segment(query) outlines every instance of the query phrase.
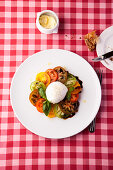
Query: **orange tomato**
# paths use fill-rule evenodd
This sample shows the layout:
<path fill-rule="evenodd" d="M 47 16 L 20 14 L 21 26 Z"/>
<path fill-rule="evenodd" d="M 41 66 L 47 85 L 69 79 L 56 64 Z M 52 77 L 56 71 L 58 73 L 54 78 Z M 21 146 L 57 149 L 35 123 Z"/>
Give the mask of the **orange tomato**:
<path fill-rule="evenodd" d="M 31 102 L 35 107 L 36 105 L 37 100 L 41 97 L 38 91 L 38 89 L 33 90 L 30 94 L 29 97 L 30 102 Z"/>
<path fill-rule="evenodd" d="M 41 98 L 39 99 L 38 99 L 36 103 L 36 107 L 39 112 L 43 113 L 43 101 L 44 103 L 45 99 Z"/>
<path fill-rule="evenodd" d="M 74 86 L 74 88 L 75 88 L 81 85 L 79 83 L 77 80 Z"/>
<path fill-rule="evenodd" d="M 70 93 L 73 94 L 74 94 L 74 95 L 79 93 L 80 91 L 81 93 L 81 87 L 78 87 L 74 89 L 75 90 Z"/>
<path fill-rule="evenodd" d="M 55 117 L 54 107 L 51 103 L 51 109 L 48 115 L 49 118 L 51 118 Z"/>
<path fill-rule="evenodd" d="M 50 83 L 50 76 L 45 72 L 41 72 L 36 75 L 36 80 L 39 81 L 43 82 L 47 87 Z"/>

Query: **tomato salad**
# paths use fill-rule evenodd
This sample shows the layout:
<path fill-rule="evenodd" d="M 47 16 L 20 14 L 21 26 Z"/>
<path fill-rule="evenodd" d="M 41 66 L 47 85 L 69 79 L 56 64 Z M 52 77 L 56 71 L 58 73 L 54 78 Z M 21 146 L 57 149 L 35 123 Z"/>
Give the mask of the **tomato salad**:
<path fill-rule="evenodd" d="M 29 96 L 29 99 L 32 105 L 36 107 L 37 110 L 41 113 L 43 113 L 50 118 L 57 117 L 61 118 L 66 119 L 70 117 L 73 117 L 78 110 L 79 104 L 79 100 L 78 102 L 79 96 L 83 88 L 82 81 L 76 76 L 75 76 L 67 71 L 62 67 L 60 66 L 54 67 L 56 68 L 46 70 L 45 72 L 41 72 L 36 75 L 36 80 L 32 82 L 30 86 L 31 92 Z M 64 99 L 58 103 L 54 104 L 48 101 L 47 98 L 46 93 L 46 89 L 49 85 L 50 84 L 54 82 L 60 82 L 64 84 L 68 89 L 68 91 Z"/>

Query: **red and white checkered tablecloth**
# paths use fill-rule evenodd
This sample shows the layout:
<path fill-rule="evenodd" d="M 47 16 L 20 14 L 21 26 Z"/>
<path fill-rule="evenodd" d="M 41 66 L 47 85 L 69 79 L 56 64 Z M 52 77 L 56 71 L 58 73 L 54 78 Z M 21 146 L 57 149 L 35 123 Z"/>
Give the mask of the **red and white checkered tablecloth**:
<path fill-rule="evenodd" d="M 35 0 L 0 0 L 0 170 L 33 170 L 98 170 L 113 170 L 113 72 L 107 69 L 99 62 L 95 63 L 91 60 L 96 56 L 96 52 L 89 52 L 83 40 L 83 35 L 93 30 L 97 30 L 98 35 L 105 29 L 113 24 L 113 0 L 84 0 L 82 3 L 82 0 L 41 0 L 43 1 Z M 27 58 L 31 55 L 41 50 L 50 49 L 53 48 L 59 48 L 72 51 L 80 55 L 88 61 L 92 65 L 94 69 L 103 69 L 102 99 L 102 103 L 97 117 L 96 129 L 95 133 L 90 134 L 87 128 L 79 134 L 72 137 L 58 140 L 45 139 L 32 133 L 24 127 L 22 125 L 15 116 L 11 106 L 9 93 L 11 80 L 18 66 Z M 52 10 L 58 14 L 60 21 L 60 25 L 58 34 L 45 35 L 40 33 L 36 27 L 36 20 L 37 12 L 41 11 L 47 9 Z"/>

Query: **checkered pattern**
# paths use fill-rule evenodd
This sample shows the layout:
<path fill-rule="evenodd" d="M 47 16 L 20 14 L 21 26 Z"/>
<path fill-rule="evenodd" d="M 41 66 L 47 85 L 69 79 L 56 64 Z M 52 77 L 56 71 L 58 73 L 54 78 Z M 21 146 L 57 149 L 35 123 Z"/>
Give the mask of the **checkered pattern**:
<path fill-rule="evenodd" d="M 19 170 L 17 169 L 26 170 L 36 169 L 43 170 L 109 170 L 113 170 L 113 72 L 105 68 L 100 62 L 96 63 L 91 62 L 95 55 L 96 57 L 96 52 L 89 52 L 83 40 L 83 35 L 95 29 L 99 35 L 105 29 L 113 24 L 113 0 L 84 0 L 82 3 L 82 0 L 46 0 L 22 0 L 14 1 L 16 0 L 0 0 L 0 170 Z M 18 66 L 27 58 L 31 55 L 41 50 L 50 49 L 53 48 L 59 48 L 75 52 L 84 58 L 96 69 L 103 69 L 102 100 L 101 106 L 97 117 L 96 132 L 92 134 L 88 132 L 87 128 L 82 132 L 75 136 L 69 138 L 57 140 L 51 140 L 35 135 L 23 127 L 22 125 L 15 116 L 11 106 L 9 92 L 11 80 Z M 54 10 L 58 15 L 60 19 L 60 25 L 58 34 L 45 35 L 40 33 L 36 27 L 36 13 L 46 9 Z"/>

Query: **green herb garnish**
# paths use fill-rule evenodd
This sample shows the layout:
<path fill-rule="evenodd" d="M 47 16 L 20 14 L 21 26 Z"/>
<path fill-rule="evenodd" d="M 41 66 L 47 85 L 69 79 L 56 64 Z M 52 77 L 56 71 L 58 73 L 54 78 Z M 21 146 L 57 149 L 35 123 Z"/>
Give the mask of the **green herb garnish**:
<path fill-rule="evenodd" d="M 44 112 L 47 117 L 51 109 L 51 103 L 50 102 L 46 100 L 46 101 L 43 102 L 43 112 Z"/>
<path fill-rule="evenodd" d="M 67 93 L 66 97 L 69 102 L 71 98 L 71 92 L 74 91 L 74 87 L 70 87 Z"/>
<path fill-rule="evenodd" d="M 38 89 L 39 93 L 42 98 L 46 99 L 46 95 L 44 89 L 42 87 Z"/>

